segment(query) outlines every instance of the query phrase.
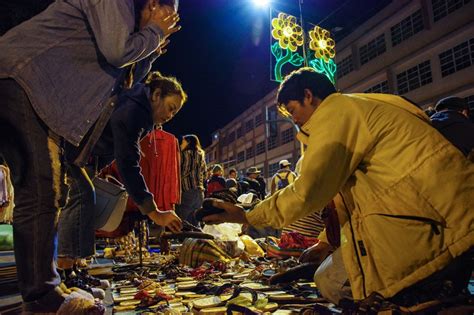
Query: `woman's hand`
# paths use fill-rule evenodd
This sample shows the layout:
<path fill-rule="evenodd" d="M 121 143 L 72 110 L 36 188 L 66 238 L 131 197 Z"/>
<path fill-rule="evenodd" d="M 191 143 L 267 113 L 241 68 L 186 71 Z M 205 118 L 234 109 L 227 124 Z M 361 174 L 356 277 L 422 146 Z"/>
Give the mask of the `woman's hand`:
<path fill-rule="evenodd" d="M 174 10 L 169 6 L 158 6 L 152 11 L 151 15 L 150 22 L 155 24 L 159 26 L 162 31 L 165 38 L 181 29 L 181 26 L 176 25 L 180 19 L 178 13 L 174 12 Z"/>
<path fill-rule="evenodd" d="M 210 215 L 203 218 L 203 221 L 208 224 L 217 224 L 227 222 L 232 223 L 236 223 L 249 224 L 246 218 L 244 209 L 229 202 L 222 201 L 215 198 L 212 205 L 217 208 L 225 210 L 223 213 Z"/>
<path fill-rule="evenodd" d="M 174 233 L 178 233 L 181 231 L 182 227 L 182 222 L 180 218 L 176 215 L 174 211 L 153 211 L 148 214 L 149 218 L 153 220 L 157 225 L 163 226 L 169 229 L 170 229 L 170 231 Z"/>
<path fill-rule="evenodd" d="M 316 244 L 306 249 L 302 254 L 298 260 L 302 263 L 313 263 L 320 264 L 328 255 L 331 249 L 331 245 L 325 242 L 320 241 Z"/>

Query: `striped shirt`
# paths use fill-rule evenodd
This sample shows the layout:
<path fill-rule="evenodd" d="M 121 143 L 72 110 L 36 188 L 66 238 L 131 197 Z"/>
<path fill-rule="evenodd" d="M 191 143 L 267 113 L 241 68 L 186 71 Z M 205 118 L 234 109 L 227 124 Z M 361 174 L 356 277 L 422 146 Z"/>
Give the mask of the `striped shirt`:
<path fill-rule="evenodd" d="M 204 182 L 206 175 L 206 165 L 204 153 L 203 151 L 187 150 L 181 151 L 181 174 L 182 190 L 187 191 L 197 189 L 204 191 Z"/>
<path fill-rule="evenodd" d="M 298 232 L 304 236 L 318 238 L 319 234 L 325 227 L 323 220 L 321 218 L 320 213 L 317 211 L 299 220 L 284 228 L 283 227 L 283 232 Z"/>

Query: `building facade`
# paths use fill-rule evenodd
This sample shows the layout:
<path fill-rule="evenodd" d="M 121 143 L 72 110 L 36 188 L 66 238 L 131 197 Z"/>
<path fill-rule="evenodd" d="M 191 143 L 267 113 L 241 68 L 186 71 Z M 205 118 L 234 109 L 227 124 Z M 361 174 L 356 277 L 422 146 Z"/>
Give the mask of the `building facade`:
<path fill-rule="evenodd" d="M 263 176 L 268 180 L 279 169 L 278 162 L 283 159 L 287 159 L 292 163 L 296 162 L 300 155 L 300 145 L 298 141 L 295 141 L 296 129 L 293 123 L 278 116 L 275 102 L 276 90 L 274 90 L 233 120 L 227 125 L 213 133 L 211 145 L 206 148 L 206 161 L 208 165 L 219 163 L 223 165 L 226 173 L 231 168 L 236 168 L 241 176 L 245 175 L 246 169 L 253 166 L 257 167 L 261 171 Z"/>
<path fill-rule="evenodd" d="M 399 94 L 406 97 L 425 108 L 434 105 L 439 99 L 452 95 L 467 98 L 472 111 L 474 110 L 474 0 L 395 0 L 336 44 L 337 52 L 337 88 L 344 93 L 358 92 Z M 295 138 L 295 128 L 288 122 L 270 122 L 278 119 L 275 106 L 276 91 L 272 91 L 224 127 L 214 133 L 212 144 L 205 150 L 208 164 L 222 163 L 226 169 L 233 167 L 241 171 L 251 166 L 257 166 L 268 180 L 278 169 L 278 160 L 287 159 L 295 163 L 300 155 L 299 143 Z"/>

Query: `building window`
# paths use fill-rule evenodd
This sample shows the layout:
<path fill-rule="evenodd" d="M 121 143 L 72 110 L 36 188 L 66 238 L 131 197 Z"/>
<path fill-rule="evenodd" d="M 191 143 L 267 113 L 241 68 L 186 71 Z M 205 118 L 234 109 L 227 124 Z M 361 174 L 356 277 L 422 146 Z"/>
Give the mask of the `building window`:
<path fill-rule="evenodd" d="M 256 148 L 256 155 L 257 155 L 261 154 L 265 152 L 265 141 L 264 141 L 257 143 Z"/>
<path fill-rule="evenodd" d="M 240 163 L 244 161 L 245 159 L 245 153 L 244 151 L 240 151 L 239 153 L 238 151 L 237 158 L 237 163 Z"/>
<path fill-rule="evenodd" d="M 230 156 L 228 160 L 229 166 L 231 166 L 235 165 L 236 160 L 235 162 L 234 158 L 233 156 L 234 155 Z"/>
<path fill-rule="evenodd" d="M 416 12 L 403 20 L 399 23 L 391 27 L 391 34 L 392 46 L 395 46 L 399 44 L 403 41 L 411 37 L 424 29 L 423 21 L 421 11 L 421 9 Z"/>
<path fill-rule="evenodd" d="M 472 116 L 474 113 L 474 95 L 471 95 L 465 98 L 468 104 L 468 105 Z"/>
<path fill-rule="evenodd" d="M 340 78 L 348 74 L 354 70 L 353 64 L 352 55 L 350 55 L 337 63 L 337 78 Z"/>
<path fill-rule="evenodd" d="M 388 82 L 387 80 L 384 81 L 379 83 L 371 87 L 364 91 L 364 93 L 389 93 Z"/>
<path fill-rule="evenodd" d="M 416 89 L 432 82 L 432 77 L 430 61 L 427 60 L 401 73 L 397 74 L 397 79 L 398 93 L 403 94 Z"/>
<path fill-rule="evenodd" d="M 279 162 L 277 162 L 275 163 L 269 164 L 268 167 L 268 177 L 272 177 L 279 169 Z"/>
<path fill-rule="evenodd" d="M 255 153 L 254 147 L 249 147 L 251 148 L 247 148 L 246 151 L 246 159 L 250 159 L 254 157 L 254 151 Z"/>
<path fill-rule="evenodd" d="M 431 0 L 432 4 L 433 16 L 435 22 L 441 19 L 451 13 L 457 10 L 463 6 L 470 2 L 470 0 Z"/>
<path fill-rule="evenodd" d="M 359 48 L 360 59 L 361 65 L 362 65 L 368 62 L 378 56 L 382 54 L 386 51 L 385 38 L 385 36 L 386 35 L 382 34 L 365 45 Z"/>
<path fill-rule="evenodd" d="M 237 130 L 236 134 L 237 138 L 241 138 L 243 135 L 243 128 L 241 125 Z"/>
<path fill-rule="evenodd" d="M 235 131 L 231 132 L 227 137 L 227 144 L 230 144 L 235 141 Z"/>
<path fill-rule="evenodd" d="M 468 67 L 474 64 L 474 38 L 473 38 L 439 54 L 440 63 L 442 75 L 444 77 L 456 72 L 460 70 Z"/>
<path fill-rule="evenodd" d="M 263 114 L 261 113 L 257 115 L 256 114 L 255 121 L 255 127 L 256 127 L 262 124 L 263 122 Z"/>
<path fill-rule="evenodd" d="M 278 113 L 276 105 L 267 108 L 268 132 L 267 136 L 270 137 L 277 137 L 278 133 L 278 126 L 277 122 L 278 118 Z"/>
<path fill-rule="evenodd" d="M 269 137 L 267 141 L 268 141 L 268 145 L 267 146 L 268 150 L 271 150 L 277 147 L 278 145 L 278 137 L 274 136 L 270 136 L 272 137 Z"/>
<path fill-rule="evenodd" d="M 282 145 L 293 141 L 294 139 L 294 137 L 293 128 L 289 128 L 281 132 L 281 143 Z"/>
<path fill-rule="evenodd" d="M 254 123 L 253 119 L 246 121 L 245 124 L 245 131 L 246 133 L 252 131 L 254 126 L 253 123 Z"/>

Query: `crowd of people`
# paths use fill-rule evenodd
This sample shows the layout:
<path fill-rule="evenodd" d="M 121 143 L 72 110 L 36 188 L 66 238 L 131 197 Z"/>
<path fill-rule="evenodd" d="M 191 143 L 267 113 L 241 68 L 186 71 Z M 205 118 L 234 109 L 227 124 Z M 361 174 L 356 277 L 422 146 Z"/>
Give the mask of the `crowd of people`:
<path fill-rule="evenodd" d="M 304 145 L 305 151 L 293 172 L 289 160 L 280 160 L 279 169 L 267 184 L 260 170 L 253 165 L 240 173 L 232 168 L 227 171 L 219 164 L 207 166 L 204 153 L 197 135 L 183 135 L 180 146 L 181 202 L 173 209 L 159 209 L 141 173 L 140 139 L 175 116 L 186 102 L 187 94 L 177 79 L 151 70 L 153 62 L 163 53 L 173 34 L 179 30 L 178 0 L 89 1 L 56 1 L 37 16 L 12 29 L 0 38 L 0 132 L 10 135 L 0 140 L 0 154 L 11 171 L 15 193 L 15 205 L 13 222 L 15 258 L 25 314 L 57 312 L 66 299 L 89 299 L 86 293 L 65 294 L 60 285 L 81 286 L 94 293 L 90 286 L 108 286 L 103 282 L 97 283 L 82 270 L 83 260 L 94 254 L 94 188 L 91 179 L 114 159 L 127 192 L 144 216 L 175 233 L 181 231 L 184 221 L 198 226 L 194 213 L 207 197 L 222 213 L 204 217 L 205 224 L 233 222 L 249 226 L 248 233 L 256 237 L 279 234 L 282 229 L 298 230 L 321 240 L 304 252 L 299 260 L 319 264 L 314 279 L 323 296 L 335 304 L 344 298 L 360 301 L 378 295 L 400 305 L 412 305 L 447 295 L 456 295 L 466 289 L 472 270 L 472 248 L 474 241 L 474 129 L 465 100 L 453 96 L 439 101 L 430 119 L 419 106 L 400 96 L 385 94 L 340 94 L 326 77 L 307 67 L 294 71 L 281 83 L 277 98 L 278 107 L 299 126 L 298 140 Z M 227 190 L 238 196 L 248 194 L 255 196 L 251 209 L 218 199 L 215 194 Z M 56 234 L 58 238 L 58 258 L 54 259 Z"/>

